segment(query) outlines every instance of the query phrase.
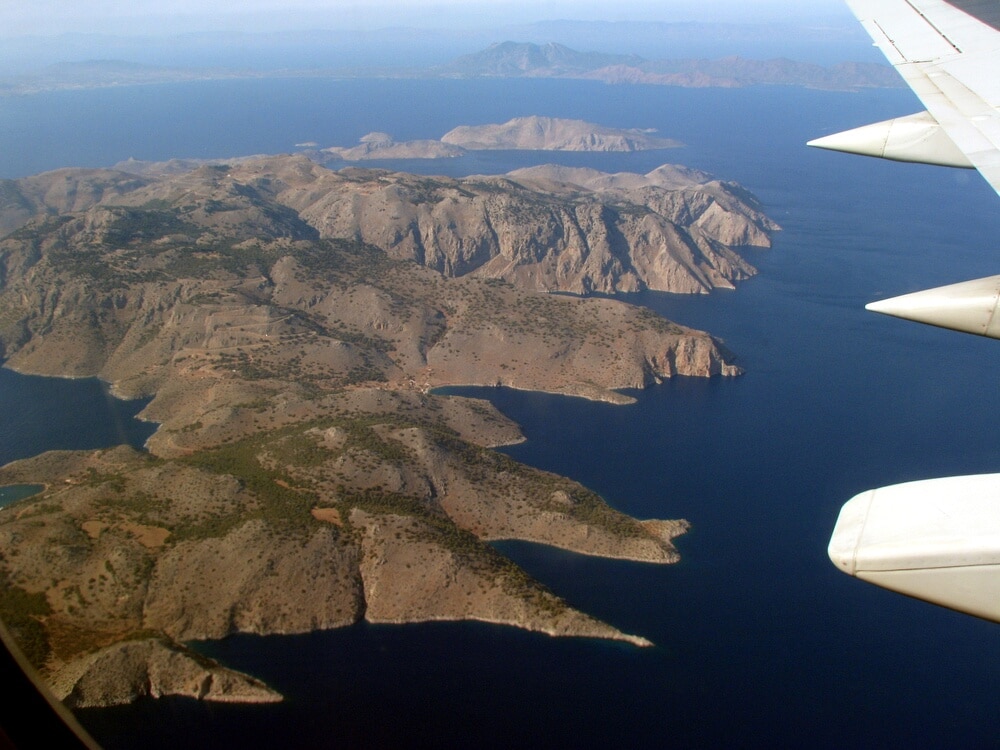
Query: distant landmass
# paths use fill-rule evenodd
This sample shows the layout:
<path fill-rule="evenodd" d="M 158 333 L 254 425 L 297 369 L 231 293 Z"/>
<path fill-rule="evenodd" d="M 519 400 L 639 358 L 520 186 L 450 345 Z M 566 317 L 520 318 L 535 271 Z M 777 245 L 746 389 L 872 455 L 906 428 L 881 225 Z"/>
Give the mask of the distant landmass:
<path fill-rule="evenodd" d="M 36 73 L 21 75 L 0 80 L 0 95 L 24 95 L 46 91 L 63 90 L 91 89 L 204 80 L 220 80 L 252 77 L 253 73 L 231 69 L 149 65 L 117 60 L 91 60 L 79 62 L 68 62 L 51 65 Z"/>
<path fill-rule="evenodd" d="M 624 129 L 610 128 L 579 120 L 531 116 L 515 118 L 505 123 L 455 127 L 439 140 L 421 140 L 397 142 L 388 133 L 372 132 L 361 138 L 359 145 L 348 147 L 331 147 L 308 153 L 322 163 L 328 163 L 337 159 L 352 161 L 387 159 L 429 159 L 458 157 L 475 150 L 517 150 L 627 152 L 673 148 L 681 145 L 678 141 L 654 136 L 655 130 Z"/>
<path fill-rule="evenodd" d="M 466 153 L 468 149 L 444 143 L 440 140 L 419 140 L 396 142 L 390 134 L 379 132 L 372 132 L 362 137 L 357 146 L 324 148 L 318 155 L 321 160 L 329 160 L 333 157 L 347 161 L 358 161 L 384 159 L 430 159 L 459 157 Z"/>
<path fill-rule="evenodd" d="M 463 147 L 468 150 L 535 150 L 625 152 L 673 148 L 681 145 L 678 141 L 655 137 L 655 130 L 623 129 L 608 128 L 577 120 L 532 116 L 515 118 L 505 123 L 474 126 L 460 126 L 446 133 L 441 139 L 444 143 Z"/>
<path fill-rule="evenodd" d="M 644 63 L 643 58 L 635 55 L 620 55 L 578 51 L 557 43 L 540 44 L 509 41 L 493 44 L 484 50 L 460 57 L 448 64 L 435 69 L 435 73 L 446 76 L 473 77 L 575 77 L 588 72 L 616 65 L 637 66 Z"/>
<path fill-rule="evenodd" d="M 459 57 L 444 65 L 421 68 L 339 69 L 291 68 L 267 70 L 142 65 L 121 60 L 95 60 L 51 65 L 36 73 L 19 75 L 0 81 L 0 95 L 29 94 L 41 91 L 137 85 L 196 80 L 290 77 L 387 78 L 561 78 L 595 80 L 611 84 L 642 84 L 690 87 L 740 87 L 756 85 L 788 85 L 837 90 L 857 90 L 874 87 L 895 88 L 903 85 L 894 69 L 884 64 L 851 62 L 827 66 L 778 58 L 761 60 L 735 56 L 707 59 L 647 60 L 637 56 L 578 51 L 556 43 L 541 44 L 504 41 L 475 53 Z"/>
<path fill-rule="evenodd" d="M 134 171 L 67 169 L 0 183 L 0 357 L 18 371 L 58 376 L 100 376 L 120 395 L 152 397 L 142 416 L 160 424 L 145 453 L 128 448 L 48 453 L 0 467 L 0 484 L 43 484 L 41 494 L 6 507 L 0 518 L 0 615 L 68 706 L 105 706 L 168 693 L 215 701 L 268 702 L 282 699 L 272 688 L 191 651 L 183 643 L 238 633 L 297 633 L 344 626 L 363 620 L 378 623 L 474 619 L 564 636 L 597 637 L 650 645 L 569 605 L 491 547 L 490 540 L 521 539 L 605 557 L 668 563 L 679 559 L 671 540 L 688 529 L 685 521 L 631 519 L 570 479 L 522 465 L 490 448 L 522 440 L 518 427 L 486 402 L 437 394 L 435 387 L 460 384 L 505 385 L 625 403 L 617 389 L 641 387 L 674 376 L 737 375 L 729 353 L 708 334 L 678 326 L 646 309 L 608 298 L 546 294 L 547 289 L 583 292 L 655 288 L 698 293 L 753 273 L 736 245 L 765 245 L 775 227 L 743 188 L 682 167 L 665 166 L 643 176 L 544 166 L 504 175 L 452 179 L 356 168 L 333 172 L 298 154 Z"/>
<path fill-rule="evenodd" d="M 569 78 L 596 80 L 611 84 L 647 84 L 689 87 L 742 87 L 756 85 L 791 85 L 825 89 L 848 90 L 876 87 L 902 87 L 902 81 L 892 67 L 873 63 L 842 63 L 828 67 L 785 59 L 754 60 L 736 56 L 713 59 L 691 59 L 648 61 L 638 57 L 581 52 L 553 43 L 543 45 L 507 41 L 495 44 L 480 52 L 462 57 L 433 71 L 439 76 L 468 78 L 501 77 Z"/>

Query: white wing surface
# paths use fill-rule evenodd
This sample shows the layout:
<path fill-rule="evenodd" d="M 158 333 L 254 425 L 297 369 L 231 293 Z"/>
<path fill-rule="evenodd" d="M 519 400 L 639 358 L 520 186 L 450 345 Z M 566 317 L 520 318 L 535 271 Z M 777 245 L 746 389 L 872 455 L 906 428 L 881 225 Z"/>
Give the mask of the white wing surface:
<path fill-rule="evenodd" d="M 927 111 L 865 126 L 812 141 L 808 145 L 896 160 L 977 169 L 999 194 L 1000 182 L 1000 0 L 846 0 L 877 45 L 924 104 Z M 844 506 L 830 542 L 829 554 L 838 569 L 877 585 L 1000 623 L 1000 474 L 926 480 L 871 490 L 855 497 Z M 1000 339 L 1000 275 L 908 294 L 868 305 L 868 309 L 911 320 Z"/>
<path fill-rule="evenodd" d="M 849 6 L 878 46 L 927 108 L 924 112 L 904 116 L 809 141 L 810 146 L 895 160 L 977 169 L 1000 194 L 1000 0 L 846 0 Z M 881 313 L 992 338 L 1000 338 L 1000 276 L 946 286 L 873 303 L 867 308 Z"/>
<path fill-rule="evenodd" d="M 1000 32 L 993 24 L 1000 24 L 1000 4 L 981 0 L 847 0 L 848 4 L 877 45 L 917 95 L 929 113 L 902 119 L 922 118 L 926 137 L 920 146 L 933 136 L 941 145 L 927 149 L 923 159 L 918 145 L 909 158 L 905 148 L 895 154 L 880 154 L 836 145 L 843 134 L 818 139 L 810 145 L 905 160 L 959 166 L 974 166 L 996 190 L 1000 191 Z M 880 123 L 884 135 L 890 135 L 897 120 Z M 918 129 L 911 124 L 908 130 L 911 141 Z M 947 135 L 947 140 L 941 139 L 937 127 Z M 935 149 L 945 155 L 935 160 Z M 879 133 L 870 133 L 877 141 Z"/>
<path fill-rule="evenodd" d="M 859 494 L 843 506 L 829 544 L 828 554 L 838 569 L 873 584 L 917 598 L 993 621 L 1000 621 L 1000 475 L 991 474 L 933 479 L 884 487 Z"/>

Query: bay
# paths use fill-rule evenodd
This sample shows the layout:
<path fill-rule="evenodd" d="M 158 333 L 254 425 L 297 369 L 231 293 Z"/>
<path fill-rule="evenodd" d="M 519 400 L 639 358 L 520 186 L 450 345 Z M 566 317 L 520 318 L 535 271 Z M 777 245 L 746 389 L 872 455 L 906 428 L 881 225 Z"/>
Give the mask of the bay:
<path fill-rule="evenodd" d="M 148 404 L 148 399 L 123 400 L 112 397 L 106 384 L 94 378 L 70 379 L 23 375 L 6 368 L 0 368 L 0 465 L 19 459 L 31 457 L 47 450 L 83 450 L 127 444 L 140 449 L 156 428 L 155 424 L 136 420 L 136 415 Z"/>
<path fill-rule="evenodd" d="M 329 633 L 267 638 L 238 636 L 197 648 L 273 683 L 289 700 L 277 706 L 217 706 L 167 698 L 113 710 L 82 712 L 83 721 L 108 747 L 320 746 L 498 746 L 541 741 L 576 747 L 623 746 L 996 746 L 1000 733 L 995 710 L 1000 633 L 995 626 L 886 592 L 841 575 L 826 559 L 825 547 L 841 504 L 860 490 L 910 479 L 999 470 L 994 434 L 999 350 L 994 342 L 878 317 L 861 309 L 870 299 L 995 273 L 1000 210 L 996 197 L 975 174 L 811 152 L 802 145 L 810 137 L 920 109 L 908 92 L 835 93 L 789 89 L 688 90 L 545 81 L 358 82 L 258 81 L 55 94 L 0 102 L 15 111 L 21 152 L 1 142 L 0 174 L 11 176 L 65 164 L 105 165 L 130 156 L 149 159 L 287 151 L 298 141 L 345 145 L 371 130 L 386 130 L 398 138 L 437 137 L 455 125 L 502 121 L 524 113 L 574 117 L 625 127 L 653 127 L 688 144 L 683 149 L 629 155 L 488 153 L 455 160 L 385 164 L 430 173 L 500 172 L 544 160 L 611 170 L 648 171 L 664 161 L 684 163 L 745 184 L 784 227 L 771 250 L 751 253 L 761 274 L 733 291 L 692 298 L 649 293 L 629 297 L 679 322 L 712 331 L 736 352 L 747 373 L 737 379 L 677 379 L 634 394 L 636 405 L 614 406 L 558 396 L 491 389 L 461 390 L 489 399 L 522 425 L 528 441 L 504 450 L 519 460 L 573 477 L 598 491 L 616 507 L 641 517 L 686 517 L 693 529 L 678 541 L 682 562 L 665 567 L 601 560 L 511 541 L 498 546 L 571 603 L 658 644 L 645 650 L 585 640 L 561 640 L 482 624 L 438 623 L 398 627 L 363 625 Z M 41 148 L 44 129 L 59 136 L 55 154 Z"/>
<path fill-rule="evenodd" d="M 36 495 L 44 489 L 44 485 L 20 484 L 12 485 L 0 486 L 0 509 L 18 501 Z"/>

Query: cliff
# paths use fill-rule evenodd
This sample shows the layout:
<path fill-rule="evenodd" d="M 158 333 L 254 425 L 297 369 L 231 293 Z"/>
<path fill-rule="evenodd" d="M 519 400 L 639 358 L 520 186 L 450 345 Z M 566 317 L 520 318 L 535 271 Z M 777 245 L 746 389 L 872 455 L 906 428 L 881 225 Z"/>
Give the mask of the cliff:
<path fill-rule="evenodd" d="M 99 650 L 79 660 L 53 679 L 54 695 L 71 708 L 83 708 L 125 704 L 142 697 L 180 696 L 216 702 L 261 703 L 279 702 L 282 697 L 255 678 L 220 666 L 179 645 L 166 643 L 156 638 L 123 642 Z"/>
<path fill-rule="evenodd" d="M 27 181 L 8 181 L 0 198 L 0 217 L 8 217 L 1 229 L 12 230 L 33 215 L 59 213 L 67 190 L 75 196 L 77 210 L 95 207 L 88 222 L 119 222 L 123 211 L 147 211 L 149 206 L 163 206 L 178 227 L 195 222 L 199 232 L 236 229 L 240 240 L 250 240 L 258 229 L 294 239 L 351 238 L 376 246 L 393 259 L 414 261 L 449 277 L 472 276 L 506 280 L 524 289 L 586 293 L 632 292 L 647 289 L 680 293 L 706 292 L 717 287 L 729 288 L 756 271 L 740 253 L 742 246 L 768 247 L 776 225 L 764 215 L 754 197 L 735 184 L 719 181 L 704 173 L 667 166 L 646 175 L 607 175 L 598 172 L 544 167 L 502 176 L 457 179 L 353 168 L 333 172 L 301 156 L 263 158 L 226 165 L 213 165 L 156 179 L 122 176 L 109 182 L 112 202 L 82 190 L 95 173 L 50 173 L 45 189 Z"/>
<path fill-rule="evenodd" d="M 489 448 L 522 439 L 517 427 L 485 402 L 430 393 L 436 385 L 501 384 L 625 402 L 616 389 L 646 385 L 674 375 L 732 375 L 739 372 L 716 340 L 616 300 L 546 295 L 529 278 L 518 286 L 473 268 L 443 273 L 400 241 L 379 246 L 357 234 L 381 231 L 373 210 L 424 212 L 466 248 L 476 223 L 459 218 L 466 204 L 533 200 L 537 218 L 581 204 L 599 213 L 602 197 L 619 202 L 642 192 L 661 211 L 696 217 L 713 233 L 712 205 L 736 199 L 735 189 L 675 167 L 644 176 L 543 169 L 511 177 L 458 181 L 365 170 L 332 173 L 300 157 L 274 157 L 156 177 L 73 170 L 6 184 L 5 200 L 33 217 L 0 241 L 0 343 L 8 367 L 49 375 L 102 377 L 121 395 L 153 397 L 142 416 L 161 423 L 145 454 L 128 449 L 49 453 L 0 468 L 0 483 L 40 483 L 46 490 L 0 513 L 0 612 L 35 661 L 72 705 L 107 705 L 145 695 L 175 693 L 213 700 L 275 700 L 265 686 L 187 651 L 182 642 L 237 633 L 293 633 L 370 622 L 473 618 L 560 635 L 612 638 L 644 646 L 649 642 L 575 610 L 492 549 L 488 540 L 524 539 L 594 555 L 669 564 L 678 558 L 670 539 L 687 529 L 683 521 L 638 521 L 618 512 L 578 483 L 522 465 Z M 545 222 L 508 216 L 509 230 L 545 235 Z M 347 203 L 358 208 L 350 231 L 337 231 Z"/>

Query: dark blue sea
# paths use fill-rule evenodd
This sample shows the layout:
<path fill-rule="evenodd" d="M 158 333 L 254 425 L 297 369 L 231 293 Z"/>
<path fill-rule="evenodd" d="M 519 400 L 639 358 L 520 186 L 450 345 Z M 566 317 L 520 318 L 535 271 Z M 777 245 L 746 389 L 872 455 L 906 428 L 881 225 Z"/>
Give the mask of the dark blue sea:
<path fill-rule="evenodd" d="M 437 138 L 452 127 L 532 114 L 573 117 L 621 127 L 654 127 L 688 145 L 667 153 L 543 155 L 545 159 L 609 170 L 647 171 L 667 161 L 703 168 L 748 186 L 783 227 L 772 250 L 751 252 L 760 274 L 735 291 L 695 297 L 643 293 L 629 299 L 722 337 L 747 371 L 736 379 L 677 379 L 635 395 L 632 407 L 496 389 L 460 389 L 489 399 L 522 425 L 528 441 L 506 451 L 522 461 L 567 475 L 600 492 L 613 505 L 638 517 L 688 518 L 693 530 L 678 541 L 683 561 L 668 567 L 593 559 L 521 542 L 498 546 L 572 604 L 658 644 L 646 650 L 595 641 L 558 639 L 484 624 L 365 625 L 334 632 L 288 637 L 235 637 L 197 647 L 233 667 L 257 674 L 288 696 L 284 704 L 264 707 L 213 705 L 169 698 L 80 716 L 107 747 L 510 747 L 527 744 L 572 747 L 1000 747 L 1000 627 L 877 589 L 838 573 L 826 558 L 826 544 L 842 503 L 871 486 L 944 475 L 1000 471 L 996 437 L 1000 344 L 880 317 L 861 309 L 869 300 L 998 272 L 1000 201 L 976 174 L 815 152 L 802 145 L 810 137 L 921 109 L 908 91 L 837 93 L 795 89 L 689 90 L 546 81 L 325 81 L 300 79 L 187 84 L 0 99 L 0 176 L 12 177 L 66 165 L 99 166 L 127 158 L 211 157 L 290 151 L 303 140 L 342 146 L 375 129 L 403 138 Z M 46 417 L 7 426 L 12 404 L 53 397 L 24 395 L 20 378 L 0 377 L 0 456 L 37 430 L 43 447 L 88 430 Z M 498 152 L 444 162 L 406 162 L 391 166 L 434 173 L 498 172 L 538 162 L 540 154 Z"/>

